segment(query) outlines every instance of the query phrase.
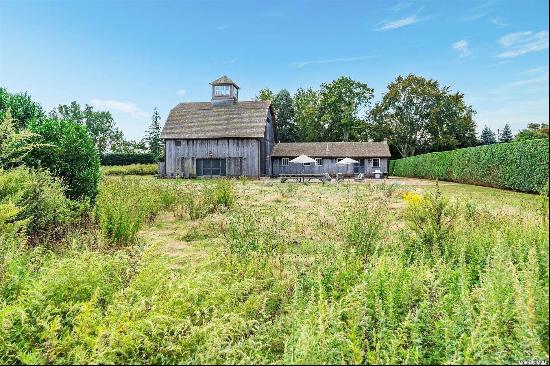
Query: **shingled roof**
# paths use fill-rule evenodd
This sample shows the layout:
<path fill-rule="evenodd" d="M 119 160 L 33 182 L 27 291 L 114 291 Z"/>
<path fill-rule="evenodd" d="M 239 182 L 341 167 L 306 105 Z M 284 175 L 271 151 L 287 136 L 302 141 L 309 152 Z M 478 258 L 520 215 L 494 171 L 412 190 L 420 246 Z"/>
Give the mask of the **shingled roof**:
<path fill-rule="evenodd" d="M 232 84 L 238 89 L 240 89 L 238 85 L 231 79 L 225 75 L 223 75 L 223 76 L 215 80 L 210 83 L 211 85 L 228 84 Z"/>
<path fill-rule="evenodd" d="M 170 111 L 168 117 L 161 134 L 161 138 L 168 139 L 196 139 L 219 138 L 264 138 L 267 114 L 271 107 L 269 101 L 244 101 L 225 105 L 214 106 L 211 102 L 187 103 L 180 103 Z"/>
<path fill-rule="evenodd" d="M 342 158 L 347 157 L 391 157 L 390 151 L 387 142 L 322 142 L 300 143 L 279 143 L 275 145 L 271 155 L 273 157 L 295 157 L 303 154 L 312 157 Z"/>

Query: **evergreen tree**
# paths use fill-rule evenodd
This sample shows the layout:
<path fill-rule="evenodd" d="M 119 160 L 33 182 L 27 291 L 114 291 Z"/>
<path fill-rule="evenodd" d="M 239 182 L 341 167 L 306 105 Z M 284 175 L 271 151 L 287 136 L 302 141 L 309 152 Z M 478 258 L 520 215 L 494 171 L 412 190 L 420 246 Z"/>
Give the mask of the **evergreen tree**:
<path fill-rule="evenodd" d="M 160 137 L 161 132 L 160 123 L 161 118 L 156 107 L 155 106 L 150 126 L 145 139 L 150 152 L 159 157 L 162 153 L 162 141 Z"/>
<path fill-rule="evenodd" d="M 485 126 L 480 136 L 480 143 L 483 145 L 487 145 L 494 144 L 497 142 L 495 133 L 487 126 Z"/>
<path fill-rule="evenodd" d="M 505 142 L 503 143 L 511 142 L 513 139 L 513 135 L 509 124 L 505 124 L 505 125 L 502 132 L 499 137 L 499 142 Z"/>

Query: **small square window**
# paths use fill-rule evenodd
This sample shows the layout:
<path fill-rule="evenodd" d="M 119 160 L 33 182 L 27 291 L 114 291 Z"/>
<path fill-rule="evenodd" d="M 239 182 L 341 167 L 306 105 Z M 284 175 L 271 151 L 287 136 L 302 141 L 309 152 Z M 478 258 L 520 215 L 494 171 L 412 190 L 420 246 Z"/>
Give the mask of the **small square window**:
<path fill-rule="evenodd" d="M 315 165 L 318 166 L 322 166 L 322 163 L 323 159 L 321 158 L 315 158 Z"/>
<path fill-rule="evenodd" d="M 381 167 L 380 166 L 380 158 L 373 158 L 372 161 L 372 167 L 377 168 Z"/>
<path fill-rule="evenodd" d="M 177 140 L 175 142 L 175 146 L 178 147 L 182 146 L 181 145 L 181 141 Z"/>
<path fill-rule="evenodd" d="M 230 86 L 228 85 L 218 85 L 214 87 L 214 95 L 217 96 L 229 96 L 230 94 Z"/>
<path fill-rule="evenodd" d="M 282 158 L 282 164 L 280 165 L 285 166 L 289 166 L 289 158 Z"/>

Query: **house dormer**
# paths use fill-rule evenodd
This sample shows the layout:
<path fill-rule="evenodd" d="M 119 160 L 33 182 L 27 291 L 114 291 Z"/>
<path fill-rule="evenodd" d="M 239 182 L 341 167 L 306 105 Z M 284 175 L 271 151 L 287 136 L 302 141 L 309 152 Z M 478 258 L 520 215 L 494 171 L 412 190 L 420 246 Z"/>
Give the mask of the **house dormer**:
<path fill-rule="evenodd" d="M 212 97 L 211 101 L 213 105 L 220 105 L 236 103 L 238 100 L 238 94 L 239 86 L 229 78 L 225 75 L 215 80 L 210 83 L 212 87 Z"/>

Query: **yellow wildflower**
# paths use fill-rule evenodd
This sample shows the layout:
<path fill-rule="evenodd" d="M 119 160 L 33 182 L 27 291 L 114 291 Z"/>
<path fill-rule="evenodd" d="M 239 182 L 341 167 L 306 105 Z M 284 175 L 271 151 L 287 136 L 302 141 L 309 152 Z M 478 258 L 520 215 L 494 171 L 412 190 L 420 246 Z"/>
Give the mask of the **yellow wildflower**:
<path fill-rule="evenodd" d="M 416 205 L 422 202 L 424 198 L 423 196 L 417 193 L 410 191 L 404 194 L 403 193 L 403 198 L 407 204 L 412 205 Z"/>

